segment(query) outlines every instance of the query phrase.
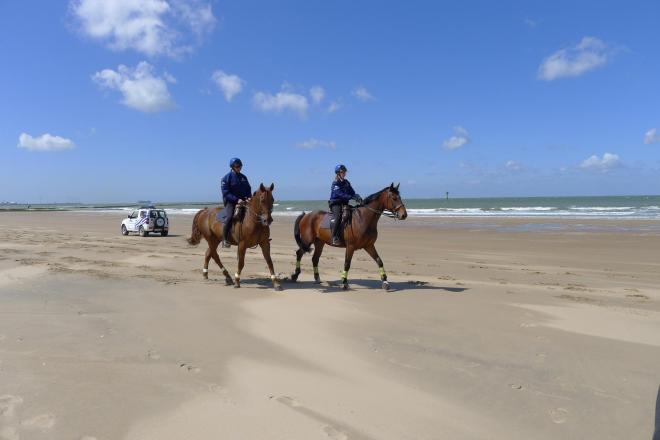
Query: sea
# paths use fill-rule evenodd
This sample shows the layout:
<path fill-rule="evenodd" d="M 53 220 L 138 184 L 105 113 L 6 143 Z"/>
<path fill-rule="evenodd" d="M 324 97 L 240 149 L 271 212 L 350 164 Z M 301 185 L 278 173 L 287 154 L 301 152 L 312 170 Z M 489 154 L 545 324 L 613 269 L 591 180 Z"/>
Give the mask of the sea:
<path fill-rule="evenodd" d="M 520 218 L 612 219 L 660 220 L 660 196 L 656 195 L 643 196 L 526 197 L 425 199 L 409 199 L 403 200 L 410 217 L 446 218 L 453 217 L 461 217 L 478 218 L 483 217 Z M 72 211 L 95 212 L 129 212 L 141 203 L 67 203 L 33 204 L 6 202 L 0 202 L 0 211 Z M 296 216 L 301 213 L 319 209 L 327 209 L 327 200 L 275 200 L 273 215 L 280 216 Z M 156 206 L 165 209 L 169 215 L 194 215 L 198 210 L 208 206 L 216 206 L 220 202 L 150 202 Z"/>

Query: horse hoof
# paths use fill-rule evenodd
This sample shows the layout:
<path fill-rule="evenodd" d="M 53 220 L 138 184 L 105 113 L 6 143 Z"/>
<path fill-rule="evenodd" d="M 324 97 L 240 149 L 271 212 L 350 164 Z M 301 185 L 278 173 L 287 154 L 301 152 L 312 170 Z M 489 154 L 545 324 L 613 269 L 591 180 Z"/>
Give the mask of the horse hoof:
<path fill-rule="evenodd" d="M 226 279 L 226 286 L 234 285 L 234 284 L 233 280 L 229 279 Z"/>
<path fill-rule="evenodd" d="M 382 286 L 383 290 L 389 291 L 390 287 L 390 284 L 387 282 L 383 282 Z"/>
<path fill-rule="evenodd" d="M 296 274 L 292 274 L 290 278 L 291 282 L 297 282 L 298 275 Z"/>
<path fill-rule="evenodd" d="M 283 289 L 281 285 L 276 285 L 275 287 L 274 285 L 274 290 L 277 291 L 283 291 Z"/>
<path fill-rule="evenodd" d="M 342 287 L 343 289 L 344 290 L 348 290 L 348 284 L 346 283 L 345 284 L 344 283 Z"/>
<path fill-rule="evenodd" d="M 242 287 L 238 284 L 234 284 L 234 288 L 239 288 Z"/>

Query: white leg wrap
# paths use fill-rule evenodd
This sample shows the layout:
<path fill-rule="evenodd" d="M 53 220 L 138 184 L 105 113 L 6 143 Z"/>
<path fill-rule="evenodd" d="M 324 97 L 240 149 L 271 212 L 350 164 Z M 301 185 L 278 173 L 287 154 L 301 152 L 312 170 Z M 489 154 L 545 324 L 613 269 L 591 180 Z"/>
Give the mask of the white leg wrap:
<path fill-rule="evenodd" d="M 235 277 L 236 279 L 240 279 L 240 274 L 236 273 L 235 272 Z"/>
<path fill-rule="evenodd" d="M 274 275 L 270 275 L 271 280 L 275 280 L 276 279 L 276 275 L 272 274 Z"/>
<path fill-rule="evenodd" d="M 206 268 L 204 268 L 202 269 L 203 273 L 208 273 L 208 269 Z"/>

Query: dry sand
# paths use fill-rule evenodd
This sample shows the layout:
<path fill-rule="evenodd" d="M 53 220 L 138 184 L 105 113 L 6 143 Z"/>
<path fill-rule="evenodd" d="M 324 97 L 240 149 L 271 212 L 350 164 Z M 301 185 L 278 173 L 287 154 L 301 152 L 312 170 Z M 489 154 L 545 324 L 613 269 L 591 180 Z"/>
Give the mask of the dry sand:
<path fill-rule="evenodd" d="M 657 407 L 660 359 L 660 234 L 618 230 L 631 222 L 592 222 L 596 229 L 573 228 L 570 221 L 555 222 L 568 227 L 558 231 L 517 228 L 528 220 L 420 220 L 396 223 L 382 219 L 378 246 L 394 290 L 380 291 L 377 268 L 364 251 L 357 253 L 349 275 L 351 290 L 345 293 L 335 283 L 313 284 L 310 257 L 306 255 L 299 283 L 284 283 L 284 292 L 273 292 L 260 251 L 249 251 L 241 289 L 225 288 L 220 270 L 210 265 L 210 281 L 203 281 L 201 269 L 205 244 L 193 248 L 186 244 L 192 217 L 172 216 L 170 237 L 120 236 L 118 215 L 94 213 L 0 213 L 0 439 L 558 439 L 651 439 L 660 411 Z M 273 225 L 273 254 L 276 270 L 286 275 L 294 269 L 292 219 L 279 217 Z M 327 247 L 320 263 L 323 280 L 337 282 L 344 253 Z M 233 274 L 236 264 L 234 249 L 221 251 L 222 260 Z"/>

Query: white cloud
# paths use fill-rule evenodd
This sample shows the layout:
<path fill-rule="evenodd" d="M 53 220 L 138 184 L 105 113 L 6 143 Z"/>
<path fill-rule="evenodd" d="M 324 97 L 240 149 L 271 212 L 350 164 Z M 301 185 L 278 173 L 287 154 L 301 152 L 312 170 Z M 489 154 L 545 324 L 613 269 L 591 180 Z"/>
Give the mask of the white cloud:
<path fill-rule="evenodd" d="M 524 23 L 530 28 L 534 28 L 537 26 L 537 22 L 529 18 L 524 18 Z"/>
<path fill-rule="evenodd" d="M 583 39 L 575 46 L 559 50 L 546 58 L 542 63 L 538 71 L 538 78 L 543 80 L 550 81 L 564 77 L 575 77 L 602 66 L 608 62 L 613 56 L 615 51 L 598 38 L 592 37 L 583 37 Z"/>
<path fill-rule="evenodd" d="M 621 162 L 619 156 L 615 154 L 608 153 L 604 153 L 601 159 L 597 155 L 593 155 L 586 159 L 581 163 L 580 168 L 593 171 L 607 172 L 612 169 L 620 166 Z"/>
<path fill-rule="evenodd" d="M 656 128 L 654 128 L 649 130 L 645 133 L 644 142 L 646 144 L 650 144 L 658 142 L 660 142 L 660 136 L 658 133 Z"/>
<path fill-rule="evenodd" d="M 24 133 L 20 133 L 18 147 L 33 151 L 58 151 L 75 148 L 75 144 L 72 140 L 58 136 L 55 136 L 47 133 L 37 137 L 32 137 L 31 135 Z"/>
<path fill-rule="evenodd" d="M 273 95 L 266 92 L 256 92 L 253 98 L 253 103 L 256 108 L 264 112 L 269 112 L 280 113 L 284 111 L 290 111 L 297 114 L 303 118 L 306 116 L 309 105 L 308 100 L 305 96 L 295 93 L 285 83 L 283 90 Z"/>
<path fill-rule="evenodd" d="M 363 86 L 358 86 L 352 93 L 357 99 L 363 102 L 367 102 L 370 101 L 375 100 L 374 96 L 370 94 L 370 92 Z"/>
<path fill-rule="evenodd" d="M 176 81 L 170 74 L 165 74 L 159 77 L 153 75 L 153 66 L 143 60 L 134 69 L 120 64 L 117 70 L 107 69 L 95 73 L 92 77 L 93 81 L 103 88 L 120 91 L 123 96 L 122 103 L 127 106 L 145 112 L 156 112 L 170 109 L 174 107 L 168 88 L 167 83 L 172 83 Z"/>
<path fill-rule="evenodd" d="M 320 86 L 313 86 L 310 90 L 310 95 L 314 104 L 318 104 L 324 99 L 325 95 L 325 90 Z"/>
<path fill-rule="evenodd" d="M 342 105 L 340 101 L 332 101 L 328 107 L 327 111 L 329 112 L 327 113 L 333 113 L 337 111 L 342 108 L 343 105 Z"/>
<path fill-rule="evenodd" d="M 150 56 L 165 55 L 175 57 L 192 50 L 193 43 L 191 34 L 199 40 L 205 34 L 212 30 L 216 21 L 209 3 L 197 0 L 70 0 L 70 10 L 79 23 L 81 32 L 87 36 L 104 43 L 113 50 L 122 50 L 131 49 Z"/>
<path fill-rule="evenodd" d="M 336 143 L 333 141 L 327 141 L 311 138 L 305 141 L 297 143 L 296 145 L 297 148 L 306 149 L 314 149 L 322 147 L 332 149 L 334 150 L 336 147 Z"/>
<path fill-rule="evenodd" d="M 465 145 L 470 142 L 469 134 L 463 127 L 459 126 L 455 126 L 453 129 L 454 133 L 451 137 L 443 142 L 443 146 L 447 149 L 452 150 L 457 149 Z"/>
<path fill-rule="evenodd" d="M 524 166 L 519 162 L 512 160 L 510 160 L 506 162 L 505 166 L 507 170 L 514 172 L 520 172 L 524 170 Z"/>
<path fill-rule="evenodd" d="M 223 93 L 227 102 L 231 102 L 234 96 L 241 93 L 243 86 L 247 83 L 237 75 L 231 75 L 226 73 L 221 70 L 217 70 L 212 74 L 212 79 Z"/>

